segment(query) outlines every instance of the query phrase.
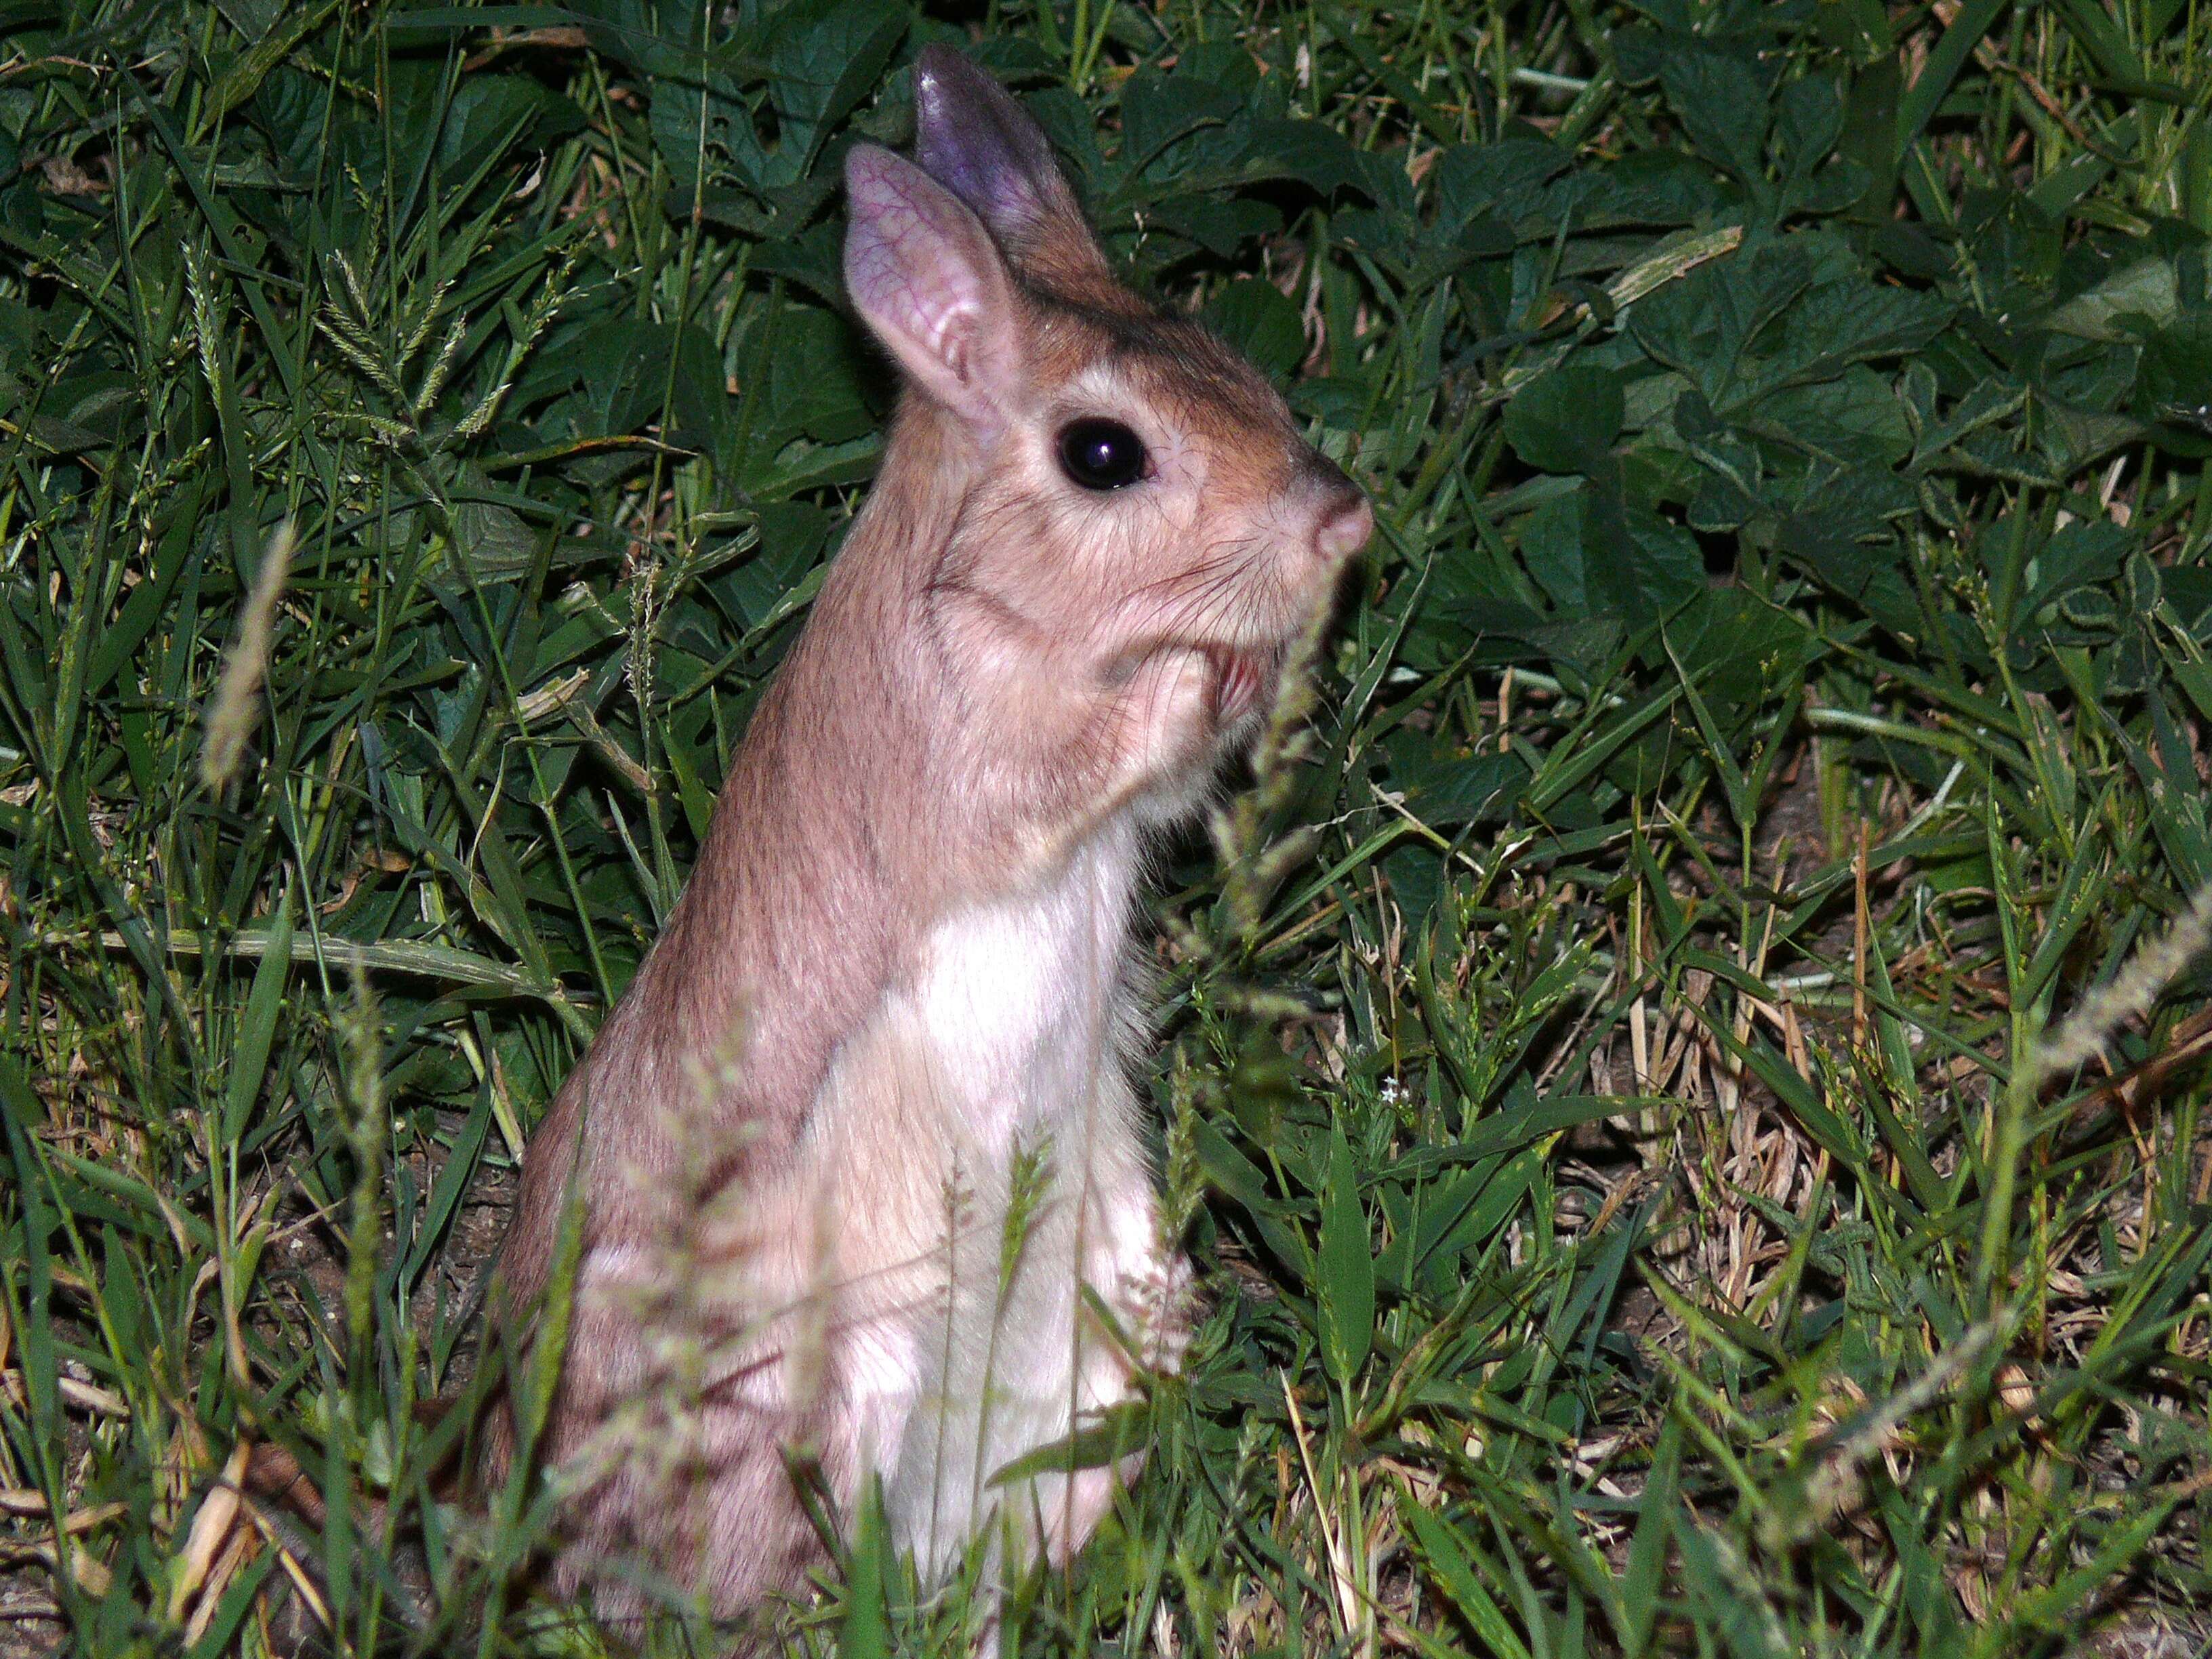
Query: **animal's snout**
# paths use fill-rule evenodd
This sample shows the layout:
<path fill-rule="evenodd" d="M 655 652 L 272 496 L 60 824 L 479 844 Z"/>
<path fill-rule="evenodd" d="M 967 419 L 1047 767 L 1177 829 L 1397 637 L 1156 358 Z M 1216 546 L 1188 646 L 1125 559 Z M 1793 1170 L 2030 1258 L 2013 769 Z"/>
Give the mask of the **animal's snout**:
<path fill-rule="evenodd" d="M 1346 563 L 1364 547 L 1373 530 L 1373 513 L 1365 495 L 1334 463 L 1316 451 L 1306 450 L 1301 467 L 1301 494 L 1310 509 L 1311 547 L 1319 562 L 1334 568 Z"/>
<path fill-rule="evenodd" d="M 1348 562 L 1364 547 L 1372 532 L 1374 522 L 1372 509 L 1363 493 L 1340 478 L 1325 495 L 1317 519 L 1313 544 L 1318 556 L 1327 563 L 1340 564 Z"/>

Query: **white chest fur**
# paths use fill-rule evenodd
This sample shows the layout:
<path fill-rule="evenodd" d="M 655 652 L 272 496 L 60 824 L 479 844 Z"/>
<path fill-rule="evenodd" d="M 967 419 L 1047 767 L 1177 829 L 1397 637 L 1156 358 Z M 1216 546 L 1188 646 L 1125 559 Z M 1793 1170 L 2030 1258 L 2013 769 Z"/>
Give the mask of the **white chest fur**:
<path fill-rule="evenodd" d="M 1121 830 L 1079 850 L 1056 879 L 1027 894 L 961 911 L 939 925 L 924 944 L 911 988 L 903 994 L 930 1056 L 929 1068 L 947 1096 L 948 1130 L 988 1164 L 1003 1164 L 1016 1140 L 1056 1136 L 1087 1106 L 1101 1069 L 1111 1066 L 1135 854 L 1131 834 Z"/>
<path fill-rule="evenodd" d="M 1011 1489 L 991 1484 L 992 1472 L 1025 1452 L 1060 1439 L 1132 1387 L 1133 1367 L 1085 1305 L 1086 1285 L 1130 1323 L 1179 1272 L 1164 1261 L 1133 1092 L 1121 1071 L 1124 959 L 1136 851 L 1133 829 L 1121 829 L 1079 850 L 1056 878 L 1027 893 L 949 916 L 922 942 L 910 975 L 841 1052 L 823 1095 L 807 1183 L 834 1222 L 831 1267 L 858 1468 L 881 1474 L 893 1535 L 933 1573 L 953 1562 L 975 1530 L 1003 1515 L 1035 1544 L 1083 1534 L 1111 1492 L 1109 1472 L 1094 1468 Z"/>

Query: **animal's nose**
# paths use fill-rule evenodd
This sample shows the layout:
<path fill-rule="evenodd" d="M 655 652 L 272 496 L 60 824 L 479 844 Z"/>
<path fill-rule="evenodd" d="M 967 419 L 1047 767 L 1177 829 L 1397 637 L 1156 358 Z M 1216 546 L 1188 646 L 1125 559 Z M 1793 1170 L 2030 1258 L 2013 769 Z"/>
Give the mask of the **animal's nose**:
<path fill-rule="evenodd" d="M 1322 509 L 1314 544 L 1322 560 L 1334 564 L 1347 562 L 1364 547 L 1373 530 L 1373 512 L 1365 496 L 1346 482 L 1332 493 Z"/>

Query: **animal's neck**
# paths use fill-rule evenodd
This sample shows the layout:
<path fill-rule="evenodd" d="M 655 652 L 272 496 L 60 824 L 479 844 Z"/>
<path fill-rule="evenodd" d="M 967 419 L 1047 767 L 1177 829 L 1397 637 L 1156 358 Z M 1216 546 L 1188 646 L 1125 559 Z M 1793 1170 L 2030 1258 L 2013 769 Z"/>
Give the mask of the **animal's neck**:
<path fill-rule="evenodd" d="M 823 597 L 834 586 L 858 591 L 850 597 L 872 604 L 872 621 L 896 633 L 909 628 L 921 613 L 917 598 L 931 580 L 957 530 L 961 507 L 978 465 L 975 447 L 950 416 L 908 392 L 902 402 L 878 477 L 842 548 Z"/>

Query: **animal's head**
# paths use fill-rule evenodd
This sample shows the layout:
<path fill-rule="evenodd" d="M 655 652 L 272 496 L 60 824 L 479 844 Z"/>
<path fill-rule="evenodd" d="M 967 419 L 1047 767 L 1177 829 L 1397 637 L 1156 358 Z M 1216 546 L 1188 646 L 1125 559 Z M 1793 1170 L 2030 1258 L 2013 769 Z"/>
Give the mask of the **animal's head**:
<path fill-rule="evenodd" d="M 844 264 L 854 306 L 903 372 L 910 396 L 965 458 L 971 479 L 941 580 L 967 586 L 1049 642 L 1068 667 L 1111 684 L 1162 652 L 1200 653 L 1212 665 L 1214 715 L 1224 728 L 1245 723 L 1270 694 L 1284 649 L 1322 605 L 1372 528 L 1369 504 L 1338 467 L 1306 443 L 1284 401 L 1255 368 L 1200 325 L 1159 313 L 1117 282 L 1040 129 L 999 84 L 957 52 L 935 46 L 922 52 L 916 72 L 916 159 L 857 145 L 846 162 L 850 216 Z"/>

